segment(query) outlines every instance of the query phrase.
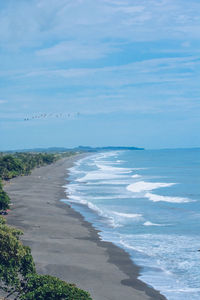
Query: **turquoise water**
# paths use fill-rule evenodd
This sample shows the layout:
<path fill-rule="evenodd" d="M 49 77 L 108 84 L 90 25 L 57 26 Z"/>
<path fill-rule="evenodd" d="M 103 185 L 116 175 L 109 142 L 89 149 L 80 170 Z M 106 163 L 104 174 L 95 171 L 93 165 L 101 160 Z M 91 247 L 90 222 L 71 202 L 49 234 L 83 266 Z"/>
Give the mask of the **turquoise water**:
<path fill-rule="evenodd" d="M 101 230 L 100 236 L 103 240 L 110 241 L 125 249 L 129 253 L 134 262 L 141 266 L 141 279 L 160 291 L 170 300 L 200 300 L 200 294 L 200 241 L 199 237 L 200 229 L 200 150 L 196 149 L 189 150 L 156 150 L 134 151 L 119 151 L 96 153 L 78 161 L 70 171 L 70 177 L 71 183 L 67 186 L 68 202 L 97 228 Z"/>

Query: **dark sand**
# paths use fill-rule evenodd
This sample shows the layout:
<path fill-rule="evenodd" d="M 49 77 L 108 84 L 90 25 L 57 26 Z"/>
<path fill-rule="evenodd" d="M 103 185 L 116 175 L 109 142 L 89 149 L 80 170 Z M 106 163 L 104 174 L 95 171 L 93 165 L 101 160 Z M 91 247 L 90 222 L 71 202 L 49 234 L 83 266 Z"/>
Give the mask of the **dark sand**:
<path fill-rule="evenodd" d="M 5 190 L 9 195 L 13 204 L 12 209 L 7 218 L 9 224 L 24 230 L 23 242 L 31 247 L 32 252 L 38 272 L 42 274 L 48 274 L 56 276 L 66 281 L 74 283 L 81 288 L 89 291 L 94 300 L 120 300 L 124 299 L 129 300 L 164 300 L 166 298 L 152 288 L 137 279 L 139 272 L 139 267 L 133 264 L 128 254 L 124 251 L 111 243 L 100 241 L 97 232 L 90 223 L 86 222 L 80 214 L 76 212 L 69 206 L 58 200 L 67 198 L 63 186 L 66 183 L 67 171 L 66 169 L 72 166 L 74 160 L 81 156 L 63 159 L 51 165 L 35 169 L 30 176 L 18 177 L 5 185 Z"/>

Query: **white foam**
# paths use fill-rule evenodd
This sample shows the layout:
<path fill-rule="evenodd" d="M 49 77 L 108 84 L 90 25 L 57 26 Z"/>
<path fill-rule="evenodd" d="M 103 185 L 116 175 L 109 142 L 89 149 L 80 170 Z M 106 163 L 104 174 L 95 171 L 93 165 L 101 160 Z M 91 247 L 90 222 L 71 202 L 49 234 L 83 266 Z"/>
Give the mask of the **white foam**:
<path fill-rule="evenodd" d="M 122 178 L 126 178 L 129 176 L 124 174 L 132 173 L 131 172 L 131 170 L 127 168 L 119 168 L 102 164 L 96 164 L 99 170 L 94 171 L 90 171 L 84 174 L 86 174 L 86 175 L 80 178 L 76 179 L 76 181 L 81 182 L 99 180 L 106 180 Z"/>
<path fill-rule="evenodd" d="M 110 172 L 113 173 L 113 172 L 118 174 L 119 173 L 131 173 L 131 170 L 127 168 L 123 168 L 110 166 L 107 165 L 97 164 L 97 166 L 99 169 L 107 172 L 110 173 Z"/>
<path fill-rule="evenodd" d="M 118 155 L 120 152 L 121 151 L 110 151 L 108 152 L 103 152 L 93 156 L 95 160 L 96 159 L 97 160 L 98 158 L 98 160 L 103 158 L 104 160 L 104 158 L 113 157 L 114 155 L 114 157 Z"/>
<path fill-rule="evenodd" d="M 147 170 L 147 168 L 132 168 L 132 170 L 137 170 L 135 171 L 140 170 Z"/>
<path fill-rule="evenodd" d="M 123 247 L 127 249 L 133 250 L 145 255 L 146 255 L 146 252 L 140 249 L 137 249 L 137 247 L 133 247 L 135 246 L 129 244 L 129 243 L 124 241 L 123 238 L 120 238 L 120 243 L 122 246 Z"/>
<path fill-rule="evenodd" d="M 70 195 L 69 199 L 63 202 L 68 202 L 72 203 L 79 204 L 86 206 L 91 210 L 98 214 L 99 216 L 104 218 L 107 220 L 107 224 L 112 227 L 115 228 L 123 226 L 123 225 L 118 222 L 118 220 L 117 220 L 110 215 L 108 211 L 102 209 L 96 205 L 89 201 L 82 199 L 83 198 L 77 195 Z"/>
<path fill-rule="evenodd" d="M 127 185 L 128 182 L 129 184 L 129 180 L 127 178 L 124 180 L 117 180 L 119 179 L 112 180 L 110 177 L 109 181 L 107 178 L 107 181 L 102 180 L 97 182 L 91 181 L 86 183 L 86 185 L 92 186 L 93 185 L 99 185 L 97 186 L 102 185 Z"/>
<path fill-rule="evenodd" d="M 133 218 L 136 222 L 138 219 L 142 218 L 142 214 L 138 214 L 122 213 L 110 210 L 110 211 L 103 209 L 96 205 L 91 202 L 90 203 L 90 199 L 83 199 L 84 196 L 80 195 L 72 195 L 74 194 L 70 195 L 68 200 L 65 201 L 68 202 L 72 203 L 79 204 L 86 206 L 97 214 L 105 219 L 108 225 L 114 228 L 121 227 L 129 220 L 133 220 Z M 95 200 L 102 199 L 111 199 L 108 197 L 93 197 L 91 201 L 95 199 Z"/>
<path fill-rule="evenodd" d="M 145 197 L 150 198 L 148 199 L 154 202 L 160 202 L 160 201 L 172 203 L 184 203 L 191 202 L 191 200 L 187 198 L 179 197 L 177 197 L 163 196 L 150 193 L 146 193 L 145 196 Z"/>
<path fill-rule="evenodd" d="M 142 225 L 147 226 L 166 226 L 164 224 L 160 224 L 149 222 L 151 221 L 147 221 Z"/>
<path fill-rule="evenodd" d="M 86 157 L 85 157 L 83 158 L 82 158 L 74 162 L 73 165 L 76 165 L 74 166 L 78 167 L 85 161 L 86 161 L 91 158 L 90 156 L 90 158 Z M 75 167 L 71 167 L 70 169 L 69 167 L 69 170 L 74 168 Z"/>
<path fill-rule="evenodd" d="M 133 214 L 127 213 L 113 212 L 114 214 L 120 217 L 129 218 L 131 219 L 140 218 L 142 217 L 142 214 Z"/>
<path fill-rule="evenodd" d="M 79 187 L 79 185 L 77 184 L 68 184 L 65 186 L 63 187 L 66 187 L 66 190 L 65 190 L 68 196 L 70 193 L 70 195 L 74 193 Z"/>
<path fill-rule="evenodd" d="M 106 196 L 92 196 L 91 199 L 96 200 L 104 200 L 119 199 L 125 199 L 128 197 L 125 195 L 120 195 L 112 194 L 114 195 Z"/>
<path fill-rule="evenodd" d="M 80 196 L 76 195 L 71 195 L 70 194 L 68 202 L 69 201 L 71 202 L 82 203 L 82 198 Z"/>
<path fill-rule="evenodd" d="M 200 288 L 182 288 L 178 289 L 165 289 L 166 292 L 173 292 L 178 293 L 179 292 L 184 293 L 199 292 L 200 292 Z"/>
<path fill-rule="evenodd" d="M 92 171 L 93 172 L 89 172 L 84 176 L 75 180 L 78 182 L 92 181 L 97 180 L 108 180 L 112 179 L 125 178 L 123 177 L 125 176 L 116 174 L 104 172 Z"/>
<path fill-rule="evenodd" d="M 138 174 L 134 174 L 136 175 L 133 175 L 130 177 L 135 178 L 140 178 L 142 176 Z"/>
<path fill-rule="evenodd" d="M 174 185 L 177 183 L 166 183 L 156 182 L 152 182 L 138 181 L 138 182 L 131 184 L 127 186 L 127 190 L 131 191 L 132 192 L 138 193 L 140 192 L 149 191 L 163 187 L 169 187 Z"/>
<path fill-rule="evenodd" d="M 79 196 L 75 195 L 71 195 L 69 198 L 68 202 L 69 200 L 69 202 L 81 204 L 86 206 L 97 213 L 98 215 L 103 216 L 104 216 L 104 214 L 103 210 L 102 210 L 98 207 L 92 203 L 88 201 L 83 199 Z"/>

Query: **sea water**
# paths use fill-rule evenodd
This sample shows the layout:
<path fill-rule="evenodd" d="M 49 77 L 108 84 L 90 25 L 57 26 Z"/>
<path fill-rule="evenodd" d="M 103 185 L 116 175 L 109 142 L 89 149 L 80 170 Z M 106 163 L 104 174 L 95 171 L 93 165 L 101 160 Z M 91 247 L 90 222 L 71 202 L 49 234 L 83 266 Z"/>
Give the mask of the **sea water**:
<path fill-rule="evenodd" d="M 157 289 L 170 300 L 200 300 L 200 294 L 200 162 L 200 149 L 188 149 L 186 150 L 163 150 L 117 151 L 96 153 L 76 162 L 75 166 L 70 169 L 70 183 L 66 187 L 68 198 L 67 202 L 78 211 L 100 231 L 100 238 L 105 241 L 110 241 L 123 248 L 128 252 L 135 263 L 141 266 L 140 279 Z"/>

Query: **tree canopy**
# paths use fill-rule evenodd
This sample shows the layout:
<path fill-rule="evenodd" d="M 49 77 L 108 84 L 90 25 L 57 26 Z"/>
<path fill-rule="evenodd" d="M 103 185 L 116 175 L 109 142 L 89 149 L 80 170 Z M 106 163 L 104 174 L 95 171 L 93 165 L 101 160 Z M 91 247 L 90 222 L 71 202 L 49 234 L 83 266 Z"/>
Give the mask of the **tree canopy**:
<path fill-rule="evenodd" d="M 25 292 L 20 298 L 20 299 L 25 300 L 47 300 L 45 299 L 52 300 L 92 300 L 92 299 L 88 293 L 78 288 L 73 284 L 70 284 L 63 281 L 55 277 L 48 275 L 47 275 L 32 274 L 28 276 Z"/>
<path fill-rule="evenodd" d="M 0 211 L 3 210 L 7 210 L 9 208 L 10 200 L 9 196 L 4 192 L 2 187 L 1 180 L 0 181 Z"/>
<path fill-rule="evenodd" d="M 17 153 L 13 154 L 8 154 L 0 156 L 0 177 L 4 180 L 8 180 L 14 177 L 21 175 L 26 175 L 30 174 L 31 170 L 36 167 L 39 167 L 44 165 L 54 163 L 52 162 L 56 161 L 58 156 L 56 154 L 40 153 Z"/>
<path fill-rule="evenodd" d="M 20 240 L 20 236 L 21 236 L 23 232 L 13 227 L 7 226 L 4 219 L 0 216 L 0 289 L 9 294 L 17 293 L 21 294 L 22 285 L 26 280 L 26 276 L 31 273 L 35 273 L 35 268 L 32 256 L 31 257 L 31 252 L 29 247 L 23 245 Z"/>
<path fill-rule="evenodd" d="M 9 197 L 3 190 L 1 179 L 4 180 L 8 180 L 13 178 L 14 177 L 22 175 L 26 175 L 30 174 L 32 169 L 45 165 L 50 164 L 57 160 L 59 156 L 55 154 L 41 153 L 16 153 L 14 154 L 2 154 L 0 157 L 0 211 L 4 211 L 8 209 L 9 207 L 10 201 Z"/>

